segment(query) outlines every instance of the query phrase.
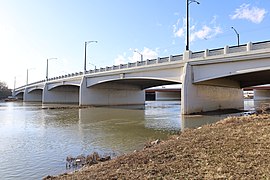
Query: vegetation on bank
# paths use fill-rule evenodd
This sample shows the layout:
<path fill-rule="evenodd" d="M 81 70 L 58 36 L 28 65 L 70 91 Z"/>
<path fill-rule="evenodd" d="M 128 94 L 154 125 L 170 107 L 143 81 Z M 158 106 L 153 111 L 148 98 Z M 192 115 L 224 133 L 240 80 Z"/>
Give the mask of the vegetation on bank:
<path fill-rule="evenodd" d="M 265 114 L 255 115 L 236 117 L 229 117 L 217 123 L 205 126 L 195 129 L 188 129 L 177 135 L 173 136 L 167 140 L 148 147 L 142 150 L 127 155 L 123 155 L 111 160 L 90 166 L 86 166 L 78 171 L 68 174 L 60 175 L 56 177 L 49 176 L 44 179 L 138 179 L 270 179 L 270 115 Z"/>
<path fill-rule="evenodd" d="M 0 81 L 0 100 L 3 99 L 4 99 L 11 95 L 11 89 L 8 89 L 8 87 L 5 82 Z"/>

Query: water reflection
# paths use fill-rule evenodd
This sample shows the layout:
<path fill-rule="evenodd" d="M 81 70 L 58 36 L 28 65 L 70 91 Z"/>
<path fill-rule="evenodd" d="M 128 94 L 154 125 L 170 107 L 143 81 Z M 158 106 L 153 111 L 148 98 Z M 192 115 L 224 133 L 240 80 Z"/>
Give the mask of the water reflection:
<path fill-rule="evenodd" d="M 145 125 L 145 110 L 135 109 L 128 109 L 106 108 L 92 108 L 88 109 L 80 109 L 79 112 L 79 131 L 82 137 L 86 137 L 90 135 L 92 138 L 84 138 L 83 144 L 88 145 L 90 144 L 101 149 L 110 149 L 117 153 L 129 152 L 142 147 L 143 146 L 142 142 L 159 137 L 159 138 L 163 138 L 167 137 L 166 133 L 160 132 L 153 128 L 146 128 Z"/>
<path fill-rule="evenodd" d="M 220 120 L 225 118 L 228 115 L 220 116 L 214 116 L 198 115 L 182 115 L 181 118 L 181 129 L 182 131 L 187 128 L 194 128 L 201 127 L 202 125 L 214 123 Z"/>

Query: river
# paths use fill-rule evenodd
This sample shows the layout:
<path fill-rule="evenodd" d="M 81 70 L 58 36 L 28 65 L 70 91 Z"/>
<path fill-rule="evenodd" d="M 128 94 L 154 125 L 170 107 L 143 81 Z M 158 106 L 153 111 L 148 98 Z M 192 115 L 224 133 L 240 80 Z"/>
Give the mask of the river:
<path fill-rule="evenodd" d="M 82 154 L 86 155 L 97 151 L 99 154 L 115 156 L 143 148 L 145 142 L 157 139 L 165 139 L 171 134 L 182 130 L 187 127 L 196 127 L 206 123 L 212 123 L 224 118 L 227 115 L 205 116 L 180 116 L 180 101 L 148 101 L 144 107 L 128 108 L 93 108 L 95 107 L 80 109 L 75 108 L 65 109 L 50 109 L 39 103 L 7 102 L 9 103 L 0 102 L 0 179 L 40 179 L 48 175 L 56 175 L 62 173 L 67 172 L 65 165 L 67 155 L 76 156 Z M 252 100 L 249 100 L 245 102 L 245 109 L 251 109 L 255 106 Z M 56 106 L 51 104 L 49 107 Z"/>

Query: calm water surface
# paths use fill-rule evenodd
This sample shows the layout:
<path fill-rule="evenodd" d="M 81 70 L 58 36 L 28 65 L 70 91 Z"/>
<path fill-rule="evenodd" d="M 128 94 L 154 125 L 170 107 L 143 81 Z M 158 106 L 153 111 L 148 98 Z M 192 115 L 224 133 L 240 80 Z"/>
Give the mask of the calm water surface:
<path fill-rule="evenodd" d="M 45 176 L 50 175 L 54 175 L 66 172 L 65 160 L 68 155 L 76 156 L 80 154 L 89 154 L 95 151 L 99 153 L 114 156 L 132 151 L 142 148 L 145 142 L 159 138 L 164 139 L 170 134 L 188 127 L 196 127 L 206 123 L 213 123 L 225 117 L 223 116 L 180 116 L 180 102 L 177 101 L 163 102 L 147 102 L 145 107 L 132 109 L 116 108 L 97 108 L 75 109 L 42 109 L 42 104 L 33 104 L 18 102 L 0 103 L 0 179 L 40 179 Z M 254 107 L 253 101 L 247 101 L 244 105 L 250 109 Z"/>

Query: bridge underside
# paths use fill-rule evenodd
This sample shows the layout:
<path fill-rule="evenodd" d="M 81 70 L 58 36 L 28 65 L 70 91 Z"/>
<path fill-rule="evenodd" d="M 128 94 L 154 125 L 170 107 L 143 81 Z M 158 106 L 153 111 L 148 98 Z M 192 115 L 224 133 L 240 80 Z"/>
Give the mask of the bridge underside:
<path fill-rule="evenodd" d="M 104 81 L 91 86 L 87 88 L 87 80 L 85 77 L 81 85 L 80 96 L 80 105 L 108 106 L 115 105 L 141 105 L 145 103 L 145 93 L 144 89 L 157 86 L 164 85 L 175 84 L 176 82 L 169 81 L 157 79 L 137 79 L 133 78 L 129 79 L 120 79 L 108 81 Z"/>
<path fill-rule="evenodd" d="M 245 88 L 246 87 L 259 85 L 270 84 L 270 70 L 266 70 L 264 71 L 256 72 L 252 72 L 243 74 L 230 76 L 229 79 L 235 80 L 235 81 L 239 82 L 241 88 Z"/>
<path fill-rule="evenodd" d="M 119 79 L 107 81 L 104 81 L 96 84 L 92 86 L 89 87 L 92 87 L 99 86 L 103 84 L 122 84 L 130 86 L 134 86 L 138 87 L 142 90 L 152 87 L 166 85 L 176 84 L 180 82 L 171 81 L 163 79 L 159 79 L 141 78 L 130 78 L 128 79 Z"/>
<path fill-rule="evenodd" d="M 201 85 L 216 85 L 226 88 L 224 87 L 238 88 L 236 89 L 248 88 L 252 86 L 256 86 L 261 85 L 270 84 L 270 70 L 264 70 L 264 71 L 244 73 L 242 74 L 237 74 L 225 77 L 219 78 L 214 79 L 198 83 L 196 84 Z M 265 100 L 270 99 L 270 90 L 262 89 L 255 89 L 254 92 L 254 100 Z M 230 82 L 231 83 L 226 83 L 226 82 Z M 216 83 L 219 82 L 220 84 Z"/>

